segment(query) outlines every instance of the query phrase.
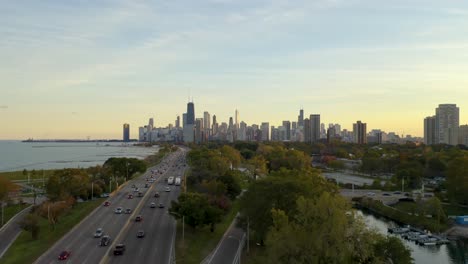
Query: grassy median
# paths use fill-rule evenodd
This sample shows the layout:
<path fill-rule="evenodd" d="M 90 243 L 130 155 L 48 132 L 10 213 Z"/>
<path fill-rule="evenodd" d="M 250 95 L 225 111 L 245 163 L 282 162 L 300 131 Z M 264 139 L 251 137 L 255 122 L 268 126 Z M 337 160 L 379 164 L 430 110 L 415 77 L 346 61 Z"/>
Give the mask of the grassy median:
<path fill-rule="evenodd" d="M 13 217 L 18 213 L 29 206 L 31 205 L 27 204 L 22 204 L 18 203 L 18 204 L 9 205 L 4 207 L 4 224 L 5 224 Z M 2 223 L 0 221 L 0 228 L 2 227 Z"/>
<path fill-rule="evenodd" d="M 55 230 L 51 229 L 47 220 L 42 217 L 40 221 L 40 230 L 39 239 L 35 240 L 31 240 L 31 233 L 23 231 L 18 238 L 9 249 L 0 261 L 0 264 L 32 263 L 40 256 L 44 253 L 69 231 L 96 208 L 101 205 L 104 199 L 98 199 L 91 202 L 85 202 L 76 204 L 69 212 L 60 218 L 59 222 L 56 226 Z M 58 255 L 60 252 L 57 252 L 57 257 Z"/>
<path fill-rule="evenodd" d="M 176 262 L 183 264 L 198 264 L 214 250 L 227 229 L 231 224 L 239 210 L 240 207 L 238 199 L 232 205 L 230 212 L 224 216 L 222 221 L 217 224 L 214 232 L 210 232 L 209 226 L 202 228 L 197 228 L 195 229 L 185 224 L 185 242 L 182 238 L 182 222 L 180 219 L 177 224 L 176 247 Z"/>

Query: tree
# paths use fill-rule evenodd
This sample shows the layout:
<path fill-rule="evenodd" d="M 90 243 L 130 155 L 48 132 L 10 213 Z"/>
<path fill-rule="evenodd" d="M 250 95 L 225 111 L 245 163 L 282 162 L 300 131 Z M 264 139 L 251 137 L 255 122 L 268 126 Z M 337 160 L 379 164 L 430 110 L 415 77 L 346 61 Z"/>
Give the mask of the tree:
<path fill-rule="evenodd" d="M 266 159 L 262 156 L 261 155 L 257 155 L 248 161 L 249 168 L 254 177 L 254 180 L 256 180 L 257 175 L 262 175 L 266 173 L 267 173 L 267 163 Z"/>
<path fill-rule="evenodd" d="M 182 193 L 179 197 L 178 201 L 171 201 L 171 207 L 168 211 L 178 219 L 185 218 L 185 223 L 194 228 L 210 225 L 213 231 L 216 223 L 217 223 L 221 220 L 222 212 L 220 209 L 214 206 L 209 203 L 209 198 L 206 194 L 194 193 L 189 192 L 187 193 Z"/>
<path fill-rule="evenodd" d="M 40 229 L 39 223 L 39 219 L 37 215 L 33 213 L 29 213 L 19 222 L 19 226 L 24 230 L 31 233 L 32 237 L 33 240 L 37 240 L 39 235 Z"/>
<path fill-rule="evenodd" d="M 392 236 L 386 236 L 388 237 L 378 239 L 376 244 L 374 245 L 374 249 L 376 258 L 387 263 L 395 263 L 408 264 L 413 263 L 413 259 L 412 259 L 410 250 L 403 244 L 399 238 Z"/>
<path fill-rule="evenodd" d="M 451 162 L 449 164 L 447 172 L 447 180 L 446 184 L 448 193 L 448 195 L 453 202 L 464 204 L 468 204 L 468 195 L 466 195 L 468 192 L 468 156 L 460 157 L 455 159 Z"/>
<path fill-rule="evenodd" d="M 7 200 L 9 192 L 15 190 L 15 186 L 9 179 L 2 177 L 0 177 L 0 201 L 4 201 Z"/>

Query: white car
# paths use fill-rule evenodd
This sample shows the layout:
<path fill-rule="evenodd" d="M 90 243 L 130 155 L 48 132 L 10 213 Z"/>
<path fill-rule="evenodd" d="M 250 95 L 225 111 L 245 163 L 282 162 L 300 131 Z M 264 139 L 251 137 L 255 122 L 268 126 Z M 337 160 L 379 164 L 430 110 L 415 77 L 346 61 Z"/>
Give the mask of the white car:
<path fill-rule="evenodd" d="M 118 214 L 122 214 L 123 210 L 123 208 L 121 207 L 119 207 L 115 209 L 115 213 Z"/>
<path fill-rule="evenodd" d="M 150 206 L 150 208 L 155 208 L 156 206 L 156 205 L 153 201 Z"/>
<path fill-rule="evenodd" d="M 94 236 L 95 238 L 99 238 L 102 237 L 103 233 L 103 229 L 102 228 L 98 228 L 95 233 Z"/>
<path fill-rule="evenodd" d="M 170 187 L 166 187 L 165 190 L 166 192 L 170 192 L 171 191 Z"/>

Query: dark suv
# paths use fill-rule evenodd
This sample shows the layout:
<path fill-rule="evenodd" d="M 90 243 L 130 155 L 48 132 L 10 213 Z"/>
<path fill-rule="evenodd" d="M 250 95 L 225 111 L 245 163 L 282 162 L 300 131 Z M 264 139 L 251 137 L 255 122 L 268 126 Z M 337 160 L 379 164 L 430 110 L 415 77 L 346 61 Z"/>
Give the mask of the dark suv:
<path fill-rule="evenodd" d="M 114 251 L 114 255 L 123 255 L 123 254 L 125 250 L 125 245 L 123 244 L 117 244 L 115 247 Z"/>
<path fill-rule="evenodd" d="M 98 245 L 103 246 L 108 246 L 108 243 L 109 245 L 111 238 L 110 240 L 110 236 L 106 235 L 102 237 L 100 241 L 100 244 Z"/>

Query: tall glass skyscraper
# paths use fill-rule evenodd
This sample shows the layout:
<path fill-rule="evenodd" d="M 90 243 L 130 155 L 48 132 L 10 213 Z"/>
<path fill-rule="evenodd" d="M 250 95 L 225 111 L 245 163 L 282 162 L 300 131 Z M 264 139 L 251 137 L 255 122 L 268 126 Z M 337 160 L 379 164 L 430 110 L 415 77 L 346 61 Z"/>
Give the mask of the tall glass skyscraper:
<path fill-rule="evenodd" d="M 193 102 L 189 102 L 187 105 L 187 117 L 186 124 L 189 125 L 194 125 L 195 123 L 195 115 L 194 104 Z"/>

